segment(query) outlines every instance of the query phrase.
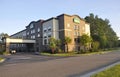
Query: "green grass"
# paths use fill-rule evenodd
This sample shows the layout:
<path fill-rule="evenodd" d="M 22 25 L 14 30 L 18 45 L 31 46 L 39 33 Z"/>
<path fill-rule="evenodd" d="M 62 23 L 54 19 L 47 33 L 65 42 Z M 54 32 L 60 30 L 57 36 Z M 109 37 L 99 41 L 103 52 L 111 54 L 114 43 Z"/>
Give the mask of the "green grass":
<path fill-rule="evenodd" d="M 92 77 L 120 77 L 120 64 L 118 65 L 117 65 L 113 67 L 110 68 L 98 73 L 91 76 Z"/>
<path fill-rule="evenodd" d="M 75 56 L 77 54 L 75 52 L 69 53 L 60 53 L 52 54 L 43 52 L 42 54 L 41 52 L 41 55 L 54 56 Z"/>
<path fill-rule="evenodd" d="M 74 52 L 64 53 L 59 53 L 53 54 L 42 52 L 41 55 L 52 56 L 61 56 L 65 57 L 70 56 L 75 56 L 88 55 L 88 56 L 91 55 L 95 55 L 95 54 L 99 55 L 104 54 L 110 52 L 108 51 L 104 52 L 106 51 L 100 51 L 98 52 L 89 52 L 78 54 L 78 52 Z"/>
<path fill-rule="evenodd" d="M 2 62 L 6 59 L 0 57 L 0 62 Z"/>

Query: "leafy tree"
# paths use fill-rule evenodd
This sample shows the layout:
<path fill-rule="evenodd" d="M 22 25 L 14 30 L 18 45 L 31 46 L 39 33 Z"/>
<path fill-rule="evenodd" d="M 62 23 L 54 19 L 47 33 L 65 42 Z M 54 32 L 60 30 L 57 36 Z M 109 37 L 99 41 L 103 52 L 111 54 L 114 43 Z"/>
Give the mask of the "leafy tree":
<path fill-rule="evenodd" d="M 61 52 L 60 45 L 61 47 L 61 40 L 57 39 L 56 40 L 57 52 Z"/>
<path fill-rule="evenodd" d="M 94 41 L 98 41 L 100 43 L 100 47 L 102 48 L 106 48 L 115 47 L 117 44 L 116 45 L 118 38 L 116 34 L 111 27 L 110 22 L 108 19 L 104 19 L 100 18 L 96 15 L 95 15 L 92 13 L 90 13 L 90 15 L 85 17 L 85 19 L 89 24 L 90 22 L 90 27 L 91 31 L 90 29 L 91 34 L 91 38 L 92 37 Z"/>
<path fill-rule="evenodd" d="M 92 38 L 86 34 L 83 34 L 80 38 L 80 45 L 81 43 L 84 47 L 84 51 L 86 51 L 86 47 L 89 46 L 92 41 Z"/>
<path fill-rule="evenodd" d="M 57 46 L 56 41 L 56 39 L 54 38 L 50 38 L 49 41 L 49 47 L 51 48 L 53 55 L 55 52 L 55 50 Z"/>
<path fill-rule="evenodd" d="M 3 39 L 8 37 L 10 36 L 6 33 L 1 33 L 0 35 L 0 39 L 3 40 Z"/>
<path fill-rule="evenodd" d="M 6 33 L 1 33 L 0 36 L 0 53 L 3 53 L 5 50 L 5 44 L 2 42 L 4 38 L 6 38 L 10 36 Z M 6 52 L 7 52 L 7 51 L 6 50 Z"/>
<path fill-rule="evenodd" d="M 64 39 L 65 49 L 66 52 L 66 48 L 68 53 L 68 44 L 72 42 L 72 39 L 69 37 L 65 37 Z"/>

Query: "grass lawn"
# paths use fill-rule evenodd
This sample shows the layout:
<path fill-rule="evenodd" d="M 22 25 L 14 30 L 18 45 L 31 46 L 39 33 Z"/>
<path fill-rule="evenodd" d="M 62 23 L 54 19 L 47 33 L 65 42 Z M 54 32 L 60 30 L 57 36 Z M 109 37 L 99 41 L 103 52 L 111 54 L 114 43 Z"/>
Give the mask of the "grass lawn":
<path fill-rule="evenodd" d="M 0 57 L 0 62 L 2 62 L 6 59 Z"/>
<path fill-rule="evenodd" d="M 99 73 L 93 75 L 90 77 L 120 77 L 120 64 L 118 65 L 117 65 L 108 69 L 105 70 Z"/>
<path fill-rule="evenodd" d="M 77 54 L 77 52 L 73 52 L 65 53 L 59 53 L 53 54 L 42 52 L 41 55 L 52 56 L 61 56 L 65 57 L 70 56 L 75 56 L 88 55 L 92 55 L 96 54 L 99 55 L 104 54 L 110 52 L 108 51 L 104 52 L 106 51 L 101 51 L 99 52 L 89 52 L 85 53 Z"/>

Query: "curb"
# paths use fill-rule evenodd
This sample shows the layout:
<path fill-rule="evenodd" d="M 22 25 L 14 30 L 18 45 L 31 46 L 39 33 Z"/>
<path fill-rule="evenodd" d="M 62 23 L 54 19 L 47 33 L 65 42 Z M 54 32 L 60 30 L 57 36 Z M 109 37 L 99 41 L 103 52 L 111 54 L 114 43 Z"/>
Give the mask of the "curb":
<path fill-rule="evenodd" d="M 105 66 L 101 68 L 90 72 L 80 76 L 75 76 L 78 77 L 89 77 L 94 74 L 98 73 L 105 70 L 105 69 L 110 68 L 118 64 L 120 64 L 120 61 L 113 63 L 107 66 Z"/>

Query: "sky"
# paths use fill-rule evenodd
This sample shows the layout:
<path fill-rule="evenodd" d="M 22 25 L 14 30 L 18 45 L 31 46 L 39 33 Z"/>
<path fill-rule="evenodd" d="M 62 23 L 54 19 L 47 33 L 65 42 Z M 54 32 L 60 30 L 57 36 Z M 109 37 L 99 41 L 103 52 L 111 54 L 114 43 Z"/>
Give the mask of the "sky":
<path fill-rule="evenodd" d="M 93 15 L 99 15 L 97 16 L 104 19 L 106 18 L 110 20 L 110 24 L 113 26 L 111 26 L 118 36 L 120 37 L 120 0 L 0 0 L 0 33 L 4 32 L 5 33 L 9 33 L 7 34 L 11 35 L 22 30 L 32 21 L 36 21 L 40 19 L 48 19 L 52 17 L 55 17 L 63 13 L 72 15 L 76 14 L 83 18 L 87 16 L 91 13 L 95 14 Z"/>

